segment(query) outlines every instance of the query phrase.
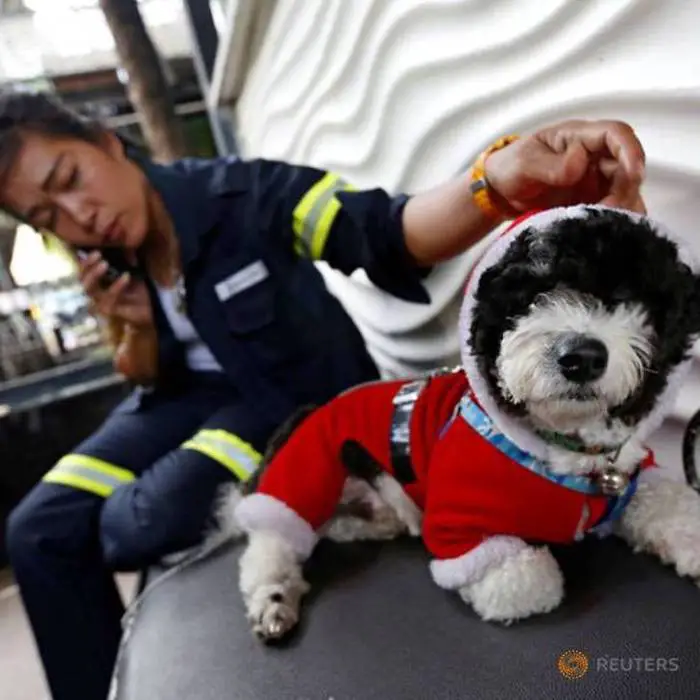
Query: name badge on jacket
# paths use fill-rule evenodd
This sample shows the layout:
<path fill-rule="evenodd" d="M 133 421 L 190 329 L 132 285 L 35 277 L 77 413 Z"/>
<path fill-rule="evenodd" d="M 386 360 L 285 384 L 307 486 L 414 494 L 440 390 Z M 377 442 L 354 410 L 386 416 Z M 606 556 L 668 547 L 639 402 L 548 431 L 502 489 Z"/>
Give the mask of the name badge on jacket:
<path fill-rule="evenodd" d="M 215 285 L 215 291 L 219 300 L 225 302 L 234 296 L 266 279 L 269 275 L 269 271 L 262 260 L 257 260 L 229 276 Z"/>

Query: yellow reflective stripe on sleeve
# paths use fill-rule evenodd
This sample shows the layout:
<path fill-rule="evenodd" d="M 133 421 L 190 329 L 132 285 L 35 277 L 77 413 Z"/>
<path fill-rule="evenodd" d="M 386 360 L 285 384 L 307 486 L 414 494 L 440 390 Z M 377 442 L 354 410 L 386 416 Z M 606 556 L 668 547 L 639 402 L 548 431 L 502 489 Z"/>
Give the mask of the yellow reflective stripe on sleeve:
<path fill-rule="evenodd" d="M 304 255 L 310 258 L 310 241 L 313 235 L 314 226 L 309 223 L 313 221 L 312 212 L 325 192 L 331 190 L 339 177 L 332 173 L 327 173 L 306 192 L 293 211 L 293 228 L 295 235 L 295 249 L 298 255 Z"/>
<path fill-rule="evenodd" d="M 83 477 L 76 474 L 72 474 L 64 472 L 59 474 L 51 471 L 46 474 L 42 480 L 47 483 L 53 483 L 93 493 L 96 495 L 106 498 L 110 496 L 113 492 L 114 488 L 100 483 L 90 478 Z"/>
<path fill-rule="evenodd" d="M 238 450 L 247 457 L 250 462 L 256 468 L 262 457 L 260 453 L 255 450 L 250 444 L 244 441 L 234 434 L 223 430 L 201 430 L 200 435 L 223 440 Z"/>
<path fill-rule="evenodd" d="M 182 449 L 189 449 L 200 453 L 221 464 L 234 474 L 239 480 L 243 480 L 247 477 L 242 477 L 239 473 L 240 469 L 235 460 L 231 460 L 228 456 L 205 442 L 204 440 L 193 439 L 182 444 Z"/>
<path fill-rule="evenodd" d="M 333 223 L 341 206 L 340 201 L 333 195 L 320 213 L 318 220 L 316 223 L 310 246 L 312 260 L 320 260 L 322 256 Z"/>
<path fill-rule="evenodd" d="M 293 213 L 293 227 L 295 234 L 295 249 L 298 254 L 307 256 L 314 260 L 320 260 L 333 224 L 341 206 L 336 194 L 341 191 L 352 191 L 356 189 L 337 175 L 332 173 L 327 173 L 302 197 Z"/>
<path fill-rule="evenodd" d="M 262 457 L 252 446 L 235 435 L 223 430 L 212 430 L 206 429 L 198 432 L 193 438 L 182 445 L 183 448 L 197 451 L 220 463 L 232 472 L 240 481 L 247 481 L 255 471 Z"/>
<path fill-rule="evenodd" d="M 96 458 L 83 455 L 72 454 L 64 457 L 43 477 L 42 481 L 49 483 L 54 483 L 90 492 L 103 497 L 109 497 L 117 487 L 133 481 L 136 477 L 133 472 Z"/>

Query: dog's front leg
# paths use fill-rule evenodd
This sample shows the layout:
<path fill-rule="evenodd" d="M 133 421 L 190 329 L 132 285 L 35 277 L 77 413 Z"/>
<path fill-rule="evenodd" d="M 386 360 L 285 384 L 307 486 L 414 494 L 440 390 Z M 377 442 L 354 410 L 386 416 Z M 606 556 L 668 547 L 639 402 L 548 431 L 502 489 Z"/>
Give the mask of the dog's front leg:
<path fill-rule="evenodd" d="M 247 617 L 255 634 L 264 641 L 274 641 L 284 636 L 298 624 L 301 600 L 309 590 L 309 585 L 304 578 L 300 561 L 291 544 L 279 534 L 272 531 L 254 531 L 249 534 L 248 544 L 240 559 L 239 583 L 246 608 Z"/>
<path fill-rule="evenodd" d="M 686 484 L 665 478 L 654 469 L 642 473 L 637 490 L 624 512 L 616 528 L 616 533 L 624 539 L 637 551 L 644 551 L 656 555 L 663 563 L 673 565 L 680 576 L 688 576 L 700 582 L 700 496 Z"/>
<path fill-rule="evenodd" d="M 434 580 L 443 588 L 456 589 L 463 600 L 472 606 L 483 620 L 502 622 L 506 624 L 537 614 L 549 612 L 561 603 L 564 593 L 564 579 L 558 564 L 547 547 L 532 547 L 519 538 L 508 536 L 495 536 L 486 539 L 474 549 L 458 558 L 447 560 L 433 561 L 431 568 Z"/>

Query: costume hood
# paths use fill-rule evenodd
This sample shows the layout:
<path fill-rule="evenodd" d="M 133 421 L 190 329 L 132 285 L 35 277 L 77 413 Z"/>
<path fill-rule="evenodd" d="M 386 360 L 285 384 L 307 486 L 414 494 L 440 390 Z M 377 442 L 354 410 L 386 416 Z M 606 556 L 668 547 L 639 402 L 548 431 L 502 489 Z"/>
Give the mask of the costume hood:
<path fill-rule="evenodd" d="M 561 207 L 523 215 L 512 223 L 486 250 L 474 267 L 467 282 L 459 323 L 460 350 L 463 366 L 475 397 L 499 430 L 519 446 L 540 459 L 545 459 L 551 447 L 540 438 L 520 418 L 504 413 L 485 378 L 481 373 L 471 349 L 471 326 L 475 303 L 475 296 L 482 274 L 488 269 L 501 261 L 509 247 L 518 236 L 528 229 L 545 232 L 551 229 L 554 224 L 565 219 L 586 219 L 591 210 L 610 211 L 609 207 L 598 205 L 579 205 L 567 207 Z M 690 368 L 692 360 L 688 359 L 676 367 L 669 375 L 666 387 L 659 397 L 654 408 L 639 424 L 633 437 L 643 442 L 660 426 L 664 418 L 671 411 Z M 676 247 L 679 258 L 697 275 L 700 271 L 700 263 L 691 252 L 681 237 L 661 224 L 645 216 L 631 212 L 623 212 L 634 221 L 646 221 L 657 233 L 671 241 Z"/>

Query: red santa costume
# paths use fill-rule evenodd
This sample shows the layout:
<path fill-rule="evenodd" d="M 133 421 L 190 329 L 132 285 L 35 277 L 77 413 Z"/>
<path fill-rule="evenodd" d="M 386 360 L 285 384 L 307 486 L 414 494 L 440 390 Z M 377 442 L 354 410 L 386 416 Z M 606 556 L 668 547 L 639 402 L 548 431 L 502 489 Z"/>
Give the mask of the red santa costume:
<path fill-rule="evenodd" d="M 500 260 L 511 241 L 526 228 L 547 229 L 557 219 L 586 217 L 586 207 L 568 207 L 532 214 L 517 220 L 490 246 L 475 267 L 468 282 L 460 323 L 464 370 L 430 378 L 418 385 L 417 399 L 409 402 L 406 425 L 412 475 L 397 475 L 392 450 L 392 430 L 396 431 L 397 410 L 406 381 L 379 382 L 352 389 L 312 414 L 296 430 L 268 466 L 255 493 L 244 498 L 236 508 L 236 518 L 244 531 L 275 531 L 293 546 L 301 560 L 308 557 L 316 543 L 319 529 L 332 518 L 348 474 L 340 459 L 341 447 L 348 440 L 358 441 L 388 473 L 398 478 L 410 498 L 424 511 L 423 541 L 434 558 L 430 568 L 437 584 L 454 590 L 479 579 L 485 569 L 523 549 L 527 542 L 566 543 L 575 539 L 618 512 L 634 491 L 635 479 L 622 497 L 606 497 L 589 477 L 557 476 L 550 471 L 544 461 L 551 448 L 523 422 L 502 412 L 471 355 L 469 337 L 475 292 L 482 272 Z M 654 411 L 639 426 L 636 437 L 644 439 L 659 425 L 688 368 L 685 364 L 675 371 Z M 654 466 L 651 452 L 641 467 Z"/>

